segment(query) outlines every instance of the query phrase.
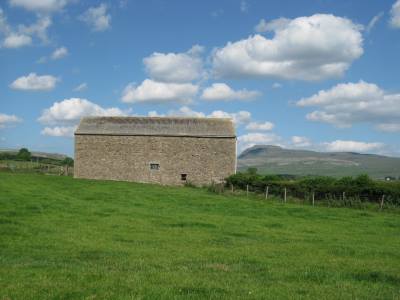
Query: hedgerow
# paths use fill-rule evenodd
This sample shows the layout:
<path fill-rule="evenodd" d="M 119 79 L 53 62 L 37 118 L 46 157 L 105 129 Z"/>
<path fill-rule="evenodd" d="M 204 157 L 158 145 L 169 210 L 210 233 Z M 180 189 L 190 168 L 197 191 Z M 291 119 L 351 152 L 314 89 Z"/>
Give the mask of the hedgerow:
<path fill-rule="evenodd" d="M 358 199 L 361 201 L 376 202 L 382 201 L 382 197 L 386 200 L 393 204 L 400 205 L 400 181 L 380 181 L 371 179 L 368 175 L 364 174 L 356 177 L 347 177 L 337 178 L 326 176 L 319 176 L 311 177 L 311 176 L 287 179 L 287 176 L 271 175 L 263 175 L 257 174 L 257 169 L 251 168 L 244 172 L 239 172 L 227 178 L 226 183 L 227 187 L 232 187 L 246 190 L 248 189 L 253 192 L 264 193 L 268 187 L 269 194 L 274 195 L 282 195 L 284 188 L 290 196 L 304 199 L 314 195 L 315 200 L 331 199 L 329 200 Z"/>

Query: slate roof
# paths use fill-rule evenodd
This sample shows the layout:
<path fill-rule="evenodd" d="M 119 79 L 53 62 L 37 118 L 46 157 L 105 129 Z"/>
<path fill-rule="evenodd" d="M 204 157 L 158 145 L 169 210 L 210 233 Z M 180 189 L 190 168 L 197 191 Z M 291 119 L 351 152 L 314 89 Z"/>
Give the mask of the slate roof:
<path fill-rule="evenodd" d="M 232 120 L 228 118 L 199 118 L 177 117 L 83 117 L 74 135 L 111 135 L 134 136 L 177 136 L 200 137 L 236 137 L 234 125 Z"/>

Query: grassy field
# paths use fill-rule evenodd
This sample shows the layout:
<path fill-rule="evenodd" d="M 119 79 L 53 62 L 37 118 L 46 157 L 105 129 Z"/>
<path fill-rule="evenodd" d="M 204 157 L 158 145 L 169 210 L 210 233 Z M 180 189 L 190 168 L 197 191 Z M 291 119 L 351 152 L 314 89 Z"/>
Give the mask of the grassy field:
<path fill-rule="evenodd" d="M 25 174 L 0 173 L 0 299 L 228 299 L 286 299 L 290 298 L 319 299 L 400 299 L 400 214 L 341 208 L 331 208 L 304 206 L 236 197 L 218 196 L 201 189 L 165 187 L 133 183 L 78 180 L 66 177 Z"/>

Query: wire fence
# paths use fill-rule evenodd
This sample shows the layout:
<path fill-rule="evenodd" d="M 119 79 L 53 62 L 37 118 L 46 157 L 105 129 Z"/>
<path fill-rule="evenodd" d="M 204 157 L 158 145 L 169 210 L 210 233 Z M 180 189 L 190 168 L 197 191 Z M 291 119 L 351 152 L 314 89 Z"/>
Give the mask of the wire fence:
<path fill-rule="evenodd" d="M 0 161 L 0 171 L 18 173 L 37 173 L 53 175 L 66 176 L 73 176 L 73 167 L 69 166 L 63 166 L 50 164 L 46 164 L 27 161 Z"/>
<path fill-rule="evenodd" d="M 363 192 L 359 193 L 342 191 L 343 192 L 326 192 L 315 189 L 310 189 L 307 191 L 302 191 L 294 186 L 270 183 L 263 186 L 246 184 L 247 185 L 235 185 L 231 183 L 224 182 L 222 183 L 214 183 L 209 186 L 210 191 L 218 194 L 222 194 L 230 196 L 244 196 L 250 198 L 256 198 L 260 200 L 270 200 L 279 201 L 283 203 L 291 202 L 305 204 L 315 206 L 342 207 L 364 208 L 373 207 L 380 210 L 389 209 L 400 208 L 400 199 L 396 195 L 380 193 Z"/>

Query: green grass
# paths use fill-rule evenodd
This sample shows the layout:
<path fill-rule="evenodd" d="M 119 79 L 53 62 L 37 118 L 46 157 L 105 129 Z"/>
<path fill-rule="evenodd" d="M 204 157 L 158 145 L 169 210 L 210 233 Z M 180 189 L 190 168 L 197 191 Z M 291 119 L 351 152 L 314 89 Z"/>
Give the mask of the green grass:
<path fill-rule="evenodd" d="M 297 298 L 310 299 L 400 299 L 400 215 L 396 213 L 304 206 L 236 197 L 218 196 L 201 189 L 165 187 L 133 183 L 79 180 L 65 177 L 25 174 L 0 173 L 0 299 L 234 299 Z"/>

